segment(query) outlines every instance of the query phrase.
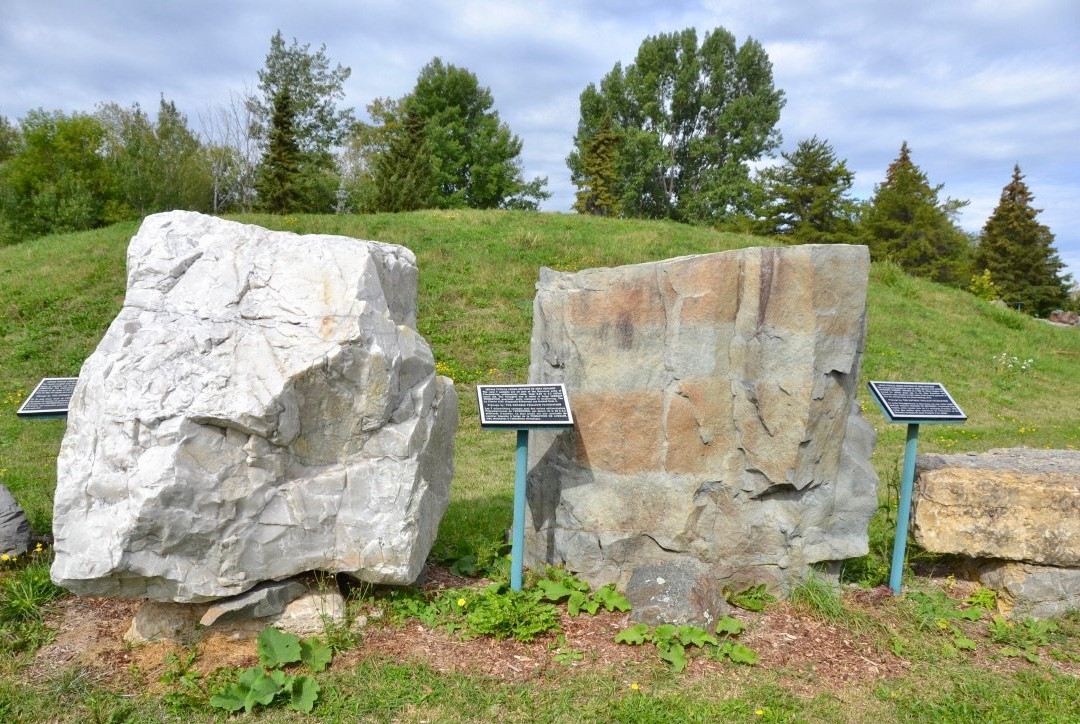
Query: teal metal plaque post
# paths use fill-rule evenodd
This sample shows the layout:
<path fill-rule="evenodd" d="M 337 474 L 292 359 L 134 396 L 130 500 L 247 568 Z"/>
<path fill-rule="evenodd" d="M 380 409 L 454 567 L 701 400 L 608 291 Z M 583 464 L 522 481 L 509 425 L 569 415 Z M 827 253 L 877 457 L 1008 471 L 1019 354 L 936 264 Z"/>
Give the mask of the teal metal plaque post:
<path fill-rule="evenodd" d="M 528 429 L 517 429 L 517 437 L 514 502 L 511 557 L 511 591 L 522 591 L 524 540 L 527 464 L 528 460 Z"/>
<path fill-rule="evenodd" d="M 907 437 L 901 482 L 900 495 L 891 564 L 889 585 L 895 595 L 900 595 L 902 574 L 904 564 L 912 496 L 919 427 L 919 423 L 910 423 L 907 427 Z"/>
<path fill-rule="evenodd" d="M 511 537 L 511 591 L 522 591 L 529 430 L 570 428 L 574 425 L 565 386 L 561 384 L 526 384 L 522 385 L 477 385 L 477 392 L 481 427 L 487 429 L 514 429 L 517 433 L 513 518 Z"/>
<path fill-rule="evenodd" d="M 912 499 L 918 437 L 920 424 L 964 422 L 967 418 L 956 404 L 942 384 L 934 382 L 886 382 L 870 381 L 869 386 L 872 396 L 889 422 L 907 424 L 907 433 L 890 573 L 889 585 L 895 596 L 901 593 L 902 579 Z"/>

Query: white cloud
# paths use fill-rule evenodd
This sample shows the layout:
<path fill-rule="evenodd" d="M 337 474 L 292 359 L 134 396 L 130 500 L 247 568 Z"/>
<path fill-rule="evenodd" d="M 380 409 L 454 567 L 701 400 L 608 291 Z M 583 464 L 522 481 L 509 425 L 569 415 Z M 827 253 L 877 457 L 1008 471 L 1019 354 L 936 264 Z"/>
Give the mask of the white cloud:
<path fill-rule="evenodd" d="M 702 34 L 721 25 L 742 41 L 751 36 L 765 46 L 788 102 L 780 120 L 786 149 L 812 134 L 828 140 L 856 173 L 856 193 L 868 196 L 905 139 L 932 183 L 945 183 L 945 195 L 972 199 L 962 218 L 966 229 L 980 228 L 1016 162 L 1021 163 L 1062 254 L 1080 277 L 1080 218 L 1075 210 L 1080 193 L 1080 62 L 1074 45 L 1080 10 L 1076 0 L 913 0 L 909 2 L 824 0 L 768 4 L 755 0 L 680 0 L 663 4 L 644 0 L 601 0 L 580 4 L 549 0 L 429 0 L 403 4 L 394 0 L 324 0 L 307 4 L 281 0 L 188 0 L 183 3 L 150 3 L 119 0 L 5 0 L 0 22 L 0 114 L 17 119 L 33 108 L 88 111 L 103 100 L 154 108 L 161 92 L 194 119 L 209 101 L 227 102 L 229 92 L 253 88 L 274 30 L 325 50 L 331 59 L 353 68 L 345 101 L 360 111 L 376 96 L 398 97 L 410 90 L 421 67 L 435 56 L 472 70 L 492 91 L 500 115 L 524 141 L 523 166 L 527 174 L 547 174 L 554 196 L 547 207 L 566 210 L 574 197 L 564 162 L 576 127 L 578 95 L 588 82 L 598 82 L 617 61 L 631 62 L 643 37 L 693 26 Z"/>

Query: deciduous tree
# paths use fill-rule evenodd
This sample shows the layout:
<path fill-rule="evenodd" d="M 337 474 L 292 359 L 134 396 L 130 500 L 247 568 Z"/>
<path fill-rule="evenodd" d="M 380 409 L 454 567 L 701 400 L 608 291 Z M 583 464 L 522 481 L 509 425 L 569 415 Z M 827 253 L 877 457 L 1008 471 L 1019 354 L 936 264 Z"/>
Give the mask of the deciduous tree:
<path fill-rule="evenodd" d="M 344 99 L 344 83 L 351 74 L 351 68 L 338 64 L 332 69 L 323 44 L 317 51 L 310 51 L 310 44 L 300 45 L 294 37 L 291 45 L 287 46 L 279 29 L 272 38 L 264 67 L 258 72 L 259 94 L 249 96 L 248 103 L 258 130 L 257 135 L 268 143 L 276 100 L 282 91 L 287 91 L 292 101 L 296 142 L 300 153 L 329 158 L 333 147 L 341 142 L 353 121 L 353 112 L 351 108 L 338 109 L 337 103 Z"/>
<path fill-rule="evenodd" d="M 100 105 L 96 115 L 105 130 L 104 153 L 114 189 L 114 196 L 106 214 L 108 220 L 142 217 L 150 213 L 175 209 L 207 211 L 211 206 L 212 180 L 203 162 L 204 150 L 197 136 L 188 126 L 186 118 L 173 102 L 161 98 L 156 122 L 152 122 L 136 103 L 129 110 L 114 103 Z"/>
<path fill-rule="evenodd" d="M 1062 273 L 1065 267 L 1054 247 L 1054 234 L 1036 219 L 1041 210 L 1033 207 L 1034 196 L 1024 181 L 1020 166 L 1016 165 L 1010 182 L 1003 188 L 999 203 L 982 229 L 975 257 L 975 268 L 980 271 L 987 271 L 1006 302 L 1012 305 L 1020 305 L 1025 311 L 1042 316 L 1068 303 L 1070 275 Z"/>
<path fill-rule="evenodd" d="M 105 205 L 111 191 L 109 174 L 101 151 L 105 133 L 101 123 L 92 115 L 76 113 L 70 116 L 58 111 L 33 110 L 20 121 L 21 142 L 16 153 L 0 166 L 0 215 L 3 219 L 4 243 L 11 243 L 47 233 L 88 229 L 102 224 Z"/>
<path fill-rule="evenodd" d="M 966 235 L 955 223 L 956 213 L 968 203 L 947 198 L 942 202 L 938 196 L 943 186 L 931 186 L 925 174 L 911 160 L 910 151 L 905 140 L 901 147 L 899 156 L 888 167 L 885 180 L 875 188 L 875 193 L 861 220 L 860 232 L 875 259 L 892 259 L 910 273 L 945 283 L 956 284 L 967 280 L 970 260 L 970 250 Z"/>
<path fill-rule="evenodd" d="M 20 135 L 17 128 L 6 118 L 0 114 L 0 164 L 15 155 L 21 142 Z"/>
<path fill-rule="evenodd" d="M 644 39 L 633 62 L 624 68 L 618 63 L 597 85 L 589 84 L 580 96 L 580 117 L 573 150 L 567 160 L 575 185 L 588 185 L 585 163 L 588 148 L 608 117 L 618 138 L 615 193 L 623 214 L 628 216 L 696 221 L 720 221 L 753 212 L 755 187 L 748 165 L 777 147 L 781 139 L 776 127 L 784 101 L 783 92 L 774 87 L 771 64 L 762 46 L 752 38 L 737 46 L 733 34 L 720 27 L 706 34 L 699 47 L 696 31 L 691 29 Z"/>
<path fill-rule="evenodd" d="M 251 93 L 230 92 L 229 102 L 223 104 L 208 106 L 199 116 L 205 139 L 204 162 L 212 179 L 212 210 L 215 214 L 234 208 L 249 211 L 256 199 L 255 176 L 261 157 L 258 142 L 254 133 L 255 119 L 251 109 L 245 100 Z"/>
<path fill-rule="evenodd" d="M 848 195 L 855 177 L 843 160 L 838 160 L 829 142 L 814 137 L 799 142 L 794 152 L 782 152 L 783 164 L 763 170 L 759 175 L 767 202 L 763 209 L 762 230 L 766 233 L 781 236 L 794 243 L 852 243 L 855 236 L 854 218 L 858 204 Z"/>

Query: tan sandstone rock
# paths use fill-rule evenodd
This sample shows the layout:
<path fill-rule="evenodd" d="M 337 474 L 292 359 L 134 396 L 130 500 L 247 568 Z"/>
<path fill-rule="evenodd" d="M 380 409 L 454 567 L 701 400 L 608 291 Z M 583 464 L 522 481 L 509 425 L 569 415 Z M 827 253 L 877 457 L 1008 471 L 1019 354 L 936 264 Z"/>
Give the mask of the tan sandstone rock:
<path fill-rule="evenodd" d="M 655 570 L 692 571 L 675 591 L 686 591 L 688 619 L 665 602 L 662 617 L 706 621 L 722 613 L 722 601 L 702 602 L 703 593 L 764 582 L 780 592 L 804 580 L 810 564 L 866 554 L 868 522 L 877 505 L 877 479 L 869 462 L 875 435 L 861 414 L 855 394 L 865 333 L 869 256 L 864 246 L 809 246 L 747 249 L 616 268 L 563 273 L 542 269 L 535 300 L 530 382 L 566 384 L 576 422 L 573 431 L 531 433 L 526 560 L 531 565 L 562 563 L 594 584 L 631 582 L 672 578 Z"/>
<path fill-rule="evenodd" d="M 1080 567 L 1080 451 L 1017 448 L 992 450 L 985 453 L 918 456 L 913 502 L 913 533 L 916 542 L 928 551 L 1024 562 L 1059 567 Z"/>

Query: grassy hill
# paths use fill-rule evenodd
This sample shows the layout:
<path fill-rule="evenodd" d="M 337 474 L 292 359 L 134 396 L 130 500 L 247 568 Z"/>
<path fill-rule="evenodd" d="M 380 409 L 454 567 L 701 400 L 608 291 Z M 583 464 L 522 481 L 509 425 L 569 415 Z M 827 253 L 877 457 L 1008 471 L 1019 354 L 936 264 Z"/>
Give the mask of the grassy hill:
<path fill-rule="evenodd" d="M 511 435 L 479 430 L 473 385 L 478 382 L 518 382 L 526 379 L 534 286 L 540 265 L 568 271 L 775 243 L 771 240 L 670 223 L 517 212 L 433 211 L 365 216 L 243 216 L 237 220 L 300 233 L 330 233 L 404 244 L 416 253 L 420 269 L 419 328 L 433 347 L 440 370 L 455 379 L 462 405 L 451 504 L 439 534 L 443 545 L 491 540 L 510 524 L 514 444 Z M 919 452 L 980 450 L 1008 446 L 1080 448 L 1080 330 L 1057 328 L 978 300 L 969 294 L 910 277 L 891 264 L 875 263 L 871 269 L 868 334 L 862 379 L 941 381 L 969 416 L 967 424 L 923 427 Z M 29 515 L 37 534 L 50 531 L 56 456 L 64 428 L 64 421 L 26 421 L 15 418 L 15 409 L 42 376 L 77 376 L 81 363 L 94 348 L 122 303 L 125 284 L 124 254 L 137 225 L 129 223 L 90 232 L 53 236 L 0 250 L 0 476 Z M 873 554 L 860 566 L 871 579 L 886 565 L 890 533 L 888 502 L 895 493 L 904 444 L 904 427 L 886 424 L 861 384 L 864 412 L 880 433 L 874 461 L 882 482 L 883 509 L 872 525 Z M 1016 696 L 1028 683 L 1012 678 L 988 678 L 980 671 L 977 685 Z M 767 675 L 750 688 L 777 687 Z M 1076 696 L 1074 684 L 1053 695 Z M 696 695 L 677 694 L 693 709 Z"/>
<path fill-rule="evenodd" d="M 473 523 L 457 517 L 479 516 L 483 535 L 500 526 L 510 500 L 513 443 L 494 433 L 479 434 L 472 383 L 524 381 L 527 373 L 532 301 L 539 266 L 568 270 L 624 264 L 773 243 L 766 239 L 671 223 L 515 212 L 432 211 L 368 216 L 245 216 L 238 220 L 299 233 L 333 233 L 402 244 L 416 252 L 420 269 L 419 328 L 433 347 L 440 369 L 457 381 L 462 406 L 453 507 L 447 527 L 469 528 Z M 920 451 L 980 450 L 999 446 L 1080 447 L 1080 415 L 1069 401 L 1080 399 L 1080 332 L 1051 326 L 976 299 L 969 294 L 910 277 L 890 264 L 873 264 L 869 296 L 869 330 L 863 368 L 863 379 L 942 381 L 971 418 L 966 424 L 926 428 L 920 439 Z M 75 375 L 121 305 L 125 283 L 124 253 L 138 225 L 128 223 L 90 232 L 53 236 L 0 250 L 0 472 L 0 476 L 30 515 L 37 533 L 49 531 L 56 454 L 64 425 L 63 421 L 22 421 L 12 413 L 40 377 Z M 872 402 L 863 407 L 880 434 L 875 462 L 883 481 L 893 480 L 903 452 L 904 427 L 885 424 Z"/>

